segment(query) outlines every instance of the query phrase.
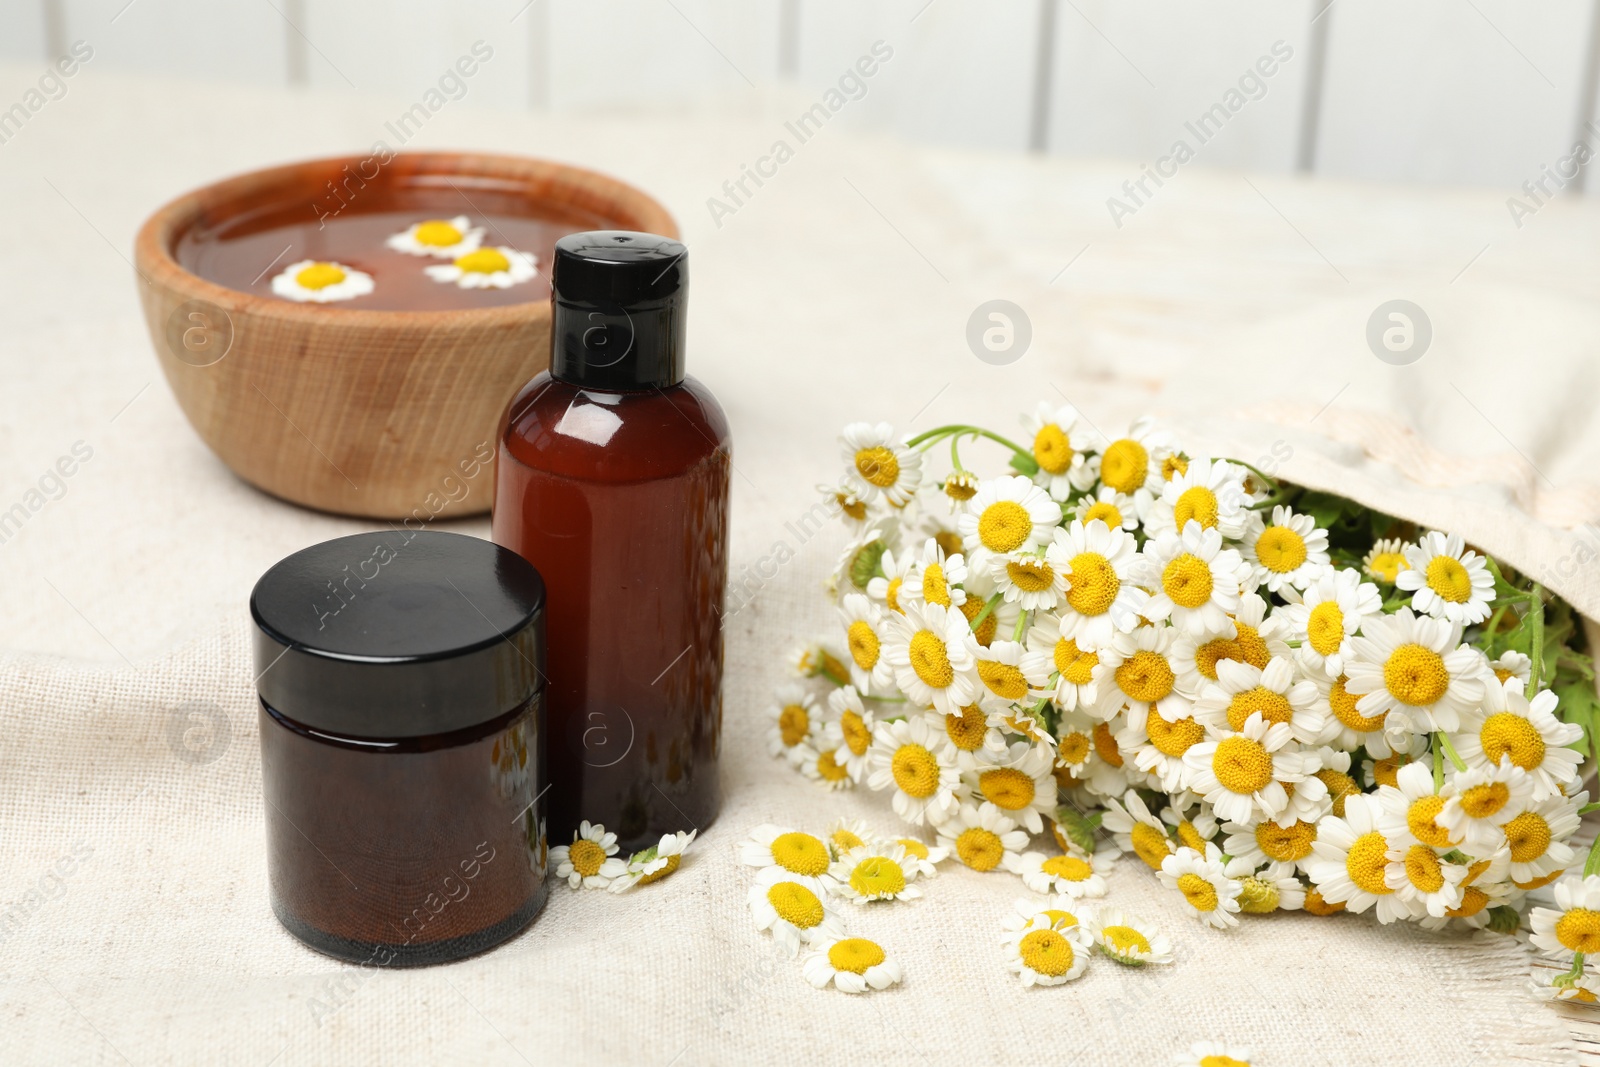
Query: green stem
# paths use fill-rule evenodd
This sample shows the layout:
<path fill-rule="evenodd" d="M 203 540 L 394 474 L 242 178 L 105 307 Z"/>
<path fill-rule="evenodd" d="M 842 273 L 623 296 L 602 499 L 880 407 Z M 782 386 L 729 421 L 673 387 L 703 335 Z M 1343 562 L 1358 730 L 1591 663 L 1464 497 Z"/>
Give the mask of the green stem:
<path fill-rule="evenodd" d="M 825 661 L 819 668 L 818 673 L 825 677 L 835 685 L 842 687 L 851 683 L 848 677 L 841 678 L 830 670 Z"/>
<path fill-rule="evenodd" d="M 1020 642 L 1028 624 L 1029 617 L 1031 613 L 1028 611 L 1022 611 L 1019 615 L 1016 625 L 1015 625 L 1012 638 L 1013 642 Z"/>
<path fill-rule="evenodd" d="M 1600 801 L 1585 805 L 1578 810 L 1578 814 L 1581 816 L 1595 811 L 1600 810 Z"/>
<path fill-rule="evenodd" d="M 1531 626 L 1530 647 L 1529 653 L 1531 661 L 1530 675 L 1524 694 L 1530 699 L 1538 692 L 1542 679 L 1543 667 L 1545 617 L 1545 607 L 1542 587 L 1538 582 L 1534 582 L 1531 590 L 1532 598 L 1530 605 Z"/>
<path fill-rule="evenodd" d="M 1002 598 L 1003 594 L 997 592 L 990 597 L 980 611 L 972 620 L 970 626 L 971 631 L 975 633 L 980 628 L 982 624 L 993 611 Z"/>
<path fill-rule="evenodd" d="M 1033 463 L 1034 458 L 1031 452 L 1012 441 L 1002 436 L 981 427 L 959 424 L 953 424 L 932 429 L 907 440 L 906 447 L 915 447 L 925 442 L 930 443 L 951 435 L 968 435 L 985 437 L 1008 448 Z"/>
<path fill-rule="evenodd" d="M 1463 772 L 1467 771 L 1467 766 L 1463 760 L 1456 752 L 1447 735 L 1441 731 L 1436 734 L 1444 753 L 1458 772 Z"/>
<path fill-rule="evenodd" d="M 956 434 L 951 436 L 950 440 L 951 446 L 951 459 L 954 473 L 963 473 L 965 470 L 961 463 L 958 452 L 958 445 L 962 435 Z"/>
<path fill-rule="evenodd" d="M 1273 494 L 1277 494 L 1280 490 L 1280 484 L 1276 479 L 1250 464 L 1238 459 L 1229 458 L 1225 461 L 1245 468 L 1260 478 L 1271 489 Z"/>
<path fill-rule="evenodd" d="M 1583 877 L 1587 877 L 1600 872 L 1600 837 L 1597 837 L 1588 854 L 1583 870 Z"/>
<path fill-rule="evenodd" d="M 1563 987 L 1572 985 L 1576 980 L 1584 975 L 1584 953 L 1578 952 L 1574 954 L 1572 966 L 1567 973 L 1552 980 L 1552 986 Z"/>
<path fill-rule="evenodd" d="M 1435 736 L 1432 755 L 1434 791 L 1436 795 L 1442 793 L 1444 770 L 1444 754 L 1441 742 L 1442 734 L 1436 732 Z"/>

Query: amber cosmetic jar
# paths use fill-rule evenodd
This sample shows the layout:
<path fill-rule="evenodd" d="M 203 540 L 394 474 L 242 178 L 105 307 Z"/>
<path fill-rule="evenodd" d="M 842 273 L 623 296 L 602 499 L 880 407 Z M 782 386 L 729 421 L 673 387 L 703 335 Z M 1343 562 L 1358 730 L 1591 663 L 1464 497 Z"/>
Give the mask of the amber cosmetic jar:
<path fill-rule="evenodd" d="M 548 894 L 542 792 L 547 781 L 544 707 L 544 586 L 538 571 L 518 555 L 481 539 L 454 534 L 398 529 L 340 538 L 294 553 L 266 572 L 251 595 L 271 905 L 286 930 L 319 952 L 367 966 L 411 966 L 450 961 L 486 950 L 516 935 L 536 918 Z"/>

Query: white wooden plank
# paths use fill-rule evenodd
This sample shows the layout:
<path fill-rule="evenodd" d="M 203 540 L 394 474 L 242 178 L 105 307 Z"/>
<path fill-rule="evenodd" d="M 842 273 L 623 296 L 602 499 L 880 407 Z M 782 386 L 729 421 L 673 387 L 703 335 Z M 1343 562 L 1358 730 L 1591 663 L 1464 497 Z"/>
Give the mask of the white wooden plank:
<path fill-rule="evenodd" d="M 198 80 L 215 79 L 283 84 L 286 74 L 287 24 L 273 4 L 281 8 L 286 0 L 255 3 L 220 3 L 213 0 L 66 0 L 61 0 L 65 40 L 86 40 L 94 49 L 95 68 L 117 68 Z"/>
<path fill-rule="evenodd" d="M 1118 156 L 1145 163 L 1166 156 L 1180 140 L 1193 150 L 1195 164 L 1285 171 L 1293 168 L 1308 69 L 1311 3 L 1307 0 L 1226 0 L 1200 5 L 1161 0 L 1059 0 L 1048 149 L 1061 155 Z"/>
<path fill-rule="evenodd" d="M 800 15 L 799 66 L 801 86 L 819 93 L 835 82 L 880 40 L 894 53 L 873 78 L 865 98 L 840 112 L 839 121 L 846 128 L 889 130 L 917 140 L 989 149 L 1020 150 L 1028 147 L 1039 12 L 1038 0 L 999 4 L 976 0 L 803 0 Z"/>
<path fill-rule="evenodd" d="M 1512 190 L 1569 151 L 1579 122 L 1579 98 L 1592 4 L 1587 0 L 1545 0 L 1537 5 L 1508 0 L 1412 0 L 1402 5 L 1383 0 L 1342 0 L 1325 16 L 1330 19 L 1326 75 L 1316 169 L 1323 173 L 1372 179 L 1496 185 Z"/>
<path fill-rule="evenodd" d="M 431 0 L 313 0 L 305 5 L 306 69 L 308 84 L 416 100 L 434 90 L 455 105 L 527 108 L 530 97 L 530 27 L 543 0 L 530 6 L 527 0 L 452 0 L 448 5 Z"/>
<path fill-rule="evenodd" d="M 710 99 L 759 102 L 759 89 L 778 78 L 780 2 L 768 0 L 540 0 L 549 4 L 549 104 L 555 110 L 675 108 Z"/>
<path fill-rule="evenodd" d="M 44 63 L 47 53 L 44 7 L 47 0 L 10 0 L 0 6 L 0 60 L 9 61 L 25 60 Z"/>

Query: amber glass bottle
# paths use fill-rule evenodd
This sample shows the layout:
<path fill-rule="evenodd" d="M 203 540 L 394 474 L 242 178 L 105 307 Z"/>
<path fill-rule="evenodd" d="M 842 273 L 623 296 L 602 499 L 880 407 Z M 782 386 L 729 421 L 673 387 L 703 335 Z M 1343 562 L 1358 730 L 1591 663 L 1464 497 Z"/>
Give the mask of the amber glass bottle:
<path fill-rule="evenodd" d="M 551 368 L 531 381 L 511 403 L 497 458 L 492 538 L 532 562 L 546 578 L 547 602 L 550 841 L 564 843 L 585 818 L 617 833 L 623 852 L 653 844 L 663 833 L 704 828 L 718 811 L 723 651 L 721 617 L 726 576 L 730 441 L 725 415 L 708 390 L 683 372 L 687 267 L 684 247 L 676 241 L 641 233 L 608 231 L 569 235 L 557 243 L 552 271 L 553 330 Z"/>

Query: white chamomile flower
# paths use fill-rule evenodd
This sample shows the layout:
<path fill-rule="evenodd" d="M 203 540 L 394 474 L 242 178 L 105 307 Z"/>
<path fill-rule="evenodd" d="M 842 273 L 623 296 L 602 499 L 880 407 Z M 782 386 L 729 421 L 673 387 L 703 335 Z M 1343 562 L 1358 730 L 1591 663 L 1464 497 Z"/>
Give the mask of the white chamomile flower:
<path fill-rule="evenodd" d="M 1152 537 L 1168 532 L 1181 532 L 1191 520 L 1207 530 L 1215 529 L 1224 537 L 1236 540 L 1241 537 L 1252 514 L 1248 507 L 1252 498 L 1245 485 L 1248 471 L 1227 461 L 1197 457 L 1188 462 L 1186 470 L 1167 481 L 1150 507 L 1145 523 L 1145 531 Z"/>
<path fill-rule="evenodd" d="M 1600 973 L 1588 971 L 1574 978 L 1562 975 L 1548 984 L 1536 982 L 1530 982 L 1530 990 L 1537 998 L 1555 1001 L 1568 1001 L 1589 1005 L 1600 1003 Z"/>
<path fill-rule="evenodd" d="M 996 756 L 997 763 L 987 765 L 981 764 L 963 776 L 963 793 L 975 801 L 988 801 L 1032 833 L 1043 832 L 1043 815 L 1053 814 L 1056 804 L 1056 784 L 1053 776 L 1054 752 L 1048 745 L 1019 741 L 1005 752 Z"/>
<path fill-rule="evenodd" d="M 1096 721 L 1084 713 L 1069 711 L 1059 711 L 1056 728 L 1055 767 L 1066 769 L 1075 776 L 1084 770 L 1094 753 L 1094 732 Z"/>
<path fill-rule="evenodd" d="M 1102 484 L 1124 494 L 1159 494 L 1166 472 L 1165 463 L 1176 456 L 1175 446 L 1170 435 L 1156 429 L 1149 418 L 1141 418 L 1132 425 L 1126 436 L 1109 442 L 1093 460 L 1093 465 Z"/>
<path fill-rule="evenodd" d="M 976 705 L 967 705 L 954 714 L 946 714 L 930 708 L 924 715 L 934 732 L 943 732 L 950 745 L 956 767 L 963 772 L 973 771 L 1004 757 L 1008 747 L 1005 737 L 999 727 L 1000 712 L 987 713 Z"/>
<path fill-rule="evenodd" d="M 900 981 L 903 974 L 898 963 L 888 958 L 882 946 L 871 940 L 857 937 L 841 938 L 820 938 L 812 943 L 813 952 L 802 962 L 802 974 L 811 985 L 820 989 L 832 984 L 843 993 L 860 993 L 869 989 L 882 990 Z"/>
<path fill-rule="evenodd" d="M 936 539 L 930 536 L 925 540 L 921 557 L 910 561 L 899 592 L 899 597 L 907 601 L 939 605 L 946 608 L 958 608 L 965 602 L 966 594 L 959 586 L 967 580 L 967 568 L 962 554 L 947 555 Z"/>
<path fill-rule="evenodd" d="M 1379 539 L 1363 558 L 1362 571 L 1366 576 L 1377 582 L 1387 585 L 1396 585 L 1398 575 L 1409 567 L 1405 554 L 1408 543 L 1399 539 Z"/>
<path fill-rule="evenodd" d="M 1192 911 L 1202 922 L 1219 929 L 1237 926 L 1241 884 L 1225 874 L 1220 850 L 1213 844 L 1208 844 L 1206 852 L 1202 854 L 1188 847 L 1181 847 L 1163 862 L 1158 877 L 1164 886 L 1179 890 Z"/>
<path fill-rule="evenodd" d="M 1410 723 L 1398 716 L 1392 726 L 1388 721 L 1387 711 L 1368 716 L 1359 711 L 1359 702 L 1366 694 L 1349 689 L 1349 679 L 1343 673 L 1334 679 L 1314 670 L 1308 672 L 1319 693 L 1318 707 L 1330 713 L 1321 741 L 1345 752 L 1364 747 L 1368 755 L 1380 759 L 1407 752 L 1422 744 L 1420 736 L 1410 731 Z"/>
<path fill-rule="evenodd" d="M 1205 729 L 1192 715 L 1170 722 L 1162 716 L 1157 708 L 1152 707 L 1142 715 L 1130 710 L 1125 717 L 1125 727 L 1115 736 L 1119 751 L 1129 755 L 1138 769 L 1159 779 L 1162 790 L 1170 794 L 1184 789 L 1190 777 L 1183 761 L 1184 752 L 1205 739 Z"/>
<path fill-rule="evenodd" d="M 1071 636 L 1064 633 L 1062 620 L 1055 615 L 1039 614 L 1027 633 L 1027 645 L 1020 662 L 1023 673 L 1035 687 L 1034 695 L 1047 697 L 1061 710 L 1068 712 L 1097 705 L 1098 689 L 1093 671 L 1099 662 L 1096 652 L 1082 649 Z"/>
<path fill-rule="evenodd" d="M 1496 766 L 1481 765 L 1451 776 L 1447 784 L 1448 795 L 1436 821 L 1470 851 L 1474 849 L 1493 850 L 1504 841 L 1503 826 L 1530 805 L 1534 781 L 1520 768 L 1511 763 L 1507 755 Z"/>
<path fill-rule="evenodd" d="M 1241 914 L 1270 914 L 1279 910 L 1290 911 L 1303 910 L 1306 898 L 1306 890 L 1300 881 L 1292 876 L 1271 877 L 1264 875 L 1245 875 L 1239 878 L 1241 889 L 1239 898 Z"/>
<path fill-rule="evenodd" d="M 1115 797 L 1106 799 L 1102 827 L 1113 833 L 1115 841 L 1123 853 L 1134 852 L 1150 869 L 1159 871 L 1164 861 L 1175 852 L 1175 848 L 1161 819 L 1151 813 L 1143 800 L 1136 792 L 1129 790 L 1120 803 Z"/>
<path fill-rule="evenodd" d="M 1045 552 L 1017 552 L 991 556 L 991 575 L 997 588 L 1007 603 L 1017 604 L 1023 610 L 1051 611 L 1056 608 L 1066 590 L 1067 576 L 1062 569 L 1065 562 L 1053 541 Z"/>
<path fill-rule="evenodd" d="M 462 289 L 506 289 L 531 280 L 537 275 L 536 258 L 533 254 L 503 246 L 479 248 L 455 257 L 451 263 L 424 267 L 423 272 L 435 281 L 444 284 L 453 284 Z"/>
<path fill-rule="evenodd" d="M 883 515 L 872 520 L 855 533 L 842 549 L 831 576 L 826 584 L 830 590 L 840 590 L 847 594 L 853 592 L 866 593 L 880 604 L 885 600 L 884 592 L 872 595 L 873 582 L 878 581 L 885 556 L 892 552 L 898 541 L 900 526 L 897 516 Z M 886 589 L 886 583 L 879 589 Z"/>
<path fill-rule="evenodd" d="M 373 293 L 375 286 L 372 276 L 345 264 L 307 259 L 291 264 L 271 280 L 271 290 L 275 295 L 287 300 L 298 302 L 329 303 L 350 300 Z"/>
<path fill-rule="evenodd" d="M 1521 687 L 1525 688 L 1531 675 L 1531 659 L 1528 655 L 1512 650 L 1507 650 L 1497 658 L 1489 662 L 1489 667 L 1500 684 L 1504 685 L 1514 679 Z"/>
<path fill-rule="evenodd" d="M 830 855 L 835 861 L 846 852 L 878 843 L 883 840 L 880 835 L 872 831 L 863 819 L 840 818 L 831 825 L 826 836 L 826 841 L 829 847 Z"/>
<path fill-rule="evenodd" d="M 827 845 L 819 838 L 813 835 L 768 824 L 763 824 L 754 828 L 746 839 L 736 845 L 739 861 L 746 865 L 762 869 L 775 867 L 792 874 L 815 878 L 826 874 L 831 864 L 831 858 Z"/>
<path fill-rule="evenodd" d="M 1379 825 L 1382 806 L 1377 796 L 1357 795 L 1346 798 L 1343 817 L 1329 814 L 1317 824 L 1317 838 L 1312 847 L 1314 856 L 1305 869 L 1323 901 L 1334 904 L 1343 903 L 1350 912 L 1362 913 L 1375 907 L 1379 921 L 1384 924 L 1416 917 L 1416 909 L 1387 884 L 1386 875 L 1391 851 L 1397 851 L 1397 845 L 1382 832 Z"/>
<path fill-rule="evenodd" d="M 833 510 L 852 532 L 859 532 L 868 521 L 871 511 L 868 504 L 853 487 L 847 484 L 817 484 L 816 489 L 824 497 L 824 506 Z"/>
<path fill-rule="evenodd" d="M 1578 854 L 1567 841 L 1580 825 L 1579 809 L 1587 800 L 1588 793 L 1582 792 L 1570 798 L 1557 794 L 1536 802 L 1507 821 L 1502 828 L 1510 852 L 1509 875 L 1514 884 L 1523 889 L 1534 887 L 1574 865 Z"/>
<path fill-rule="evenodd" d="M 885 550 L 878 561 L 878 568 L 882 573 L 871 577 L 866 586 L 867 595 L 874 601 L 883 604 L 888 611 L 904 614 L 904 606 L 901 602 L 901 589 L 916 563 L 915 554 L 909 551 L 898 551 L 891 548 Z"/>
<path fill-rule="evenodd" d="M 775 691 L 774 701 L 769 707 L 767 713 L 773 724 L 768 731 L 768 749 L 771 756 L 783 756 L 792 763 L 798 763 L 804 743 L 815 739 L 822 727 L 814 695 L 803 685 L 793 682 L 781 684 Z"/>
<path fill-rule="evenodd" d="M 1230 858 L 1225 872 L 1236 878 L 1254 874 L 1265 879 L 1291 878 L 1298 871 L 1304 872 L 1313 855 L 1313 845 L 1317 837 L 1317 822 L 1297 820 L 1285 825 L 1264 819 L 1251 824 L 1225 822 L 1221 829 L 1226 834 L 1222 847 Z"/>
<path fill-rule="evenodd" d="M 1045 543 L 1061 520 L 1061 507 L 1042 489 L 1022 476 L 1005 476 L 983 482 L 958 519 L 958 530 L 962 534 L 969 571 L 989 571 L 994 557 L 1034 548 Z"/>
<path fill-rule="evenodd" d="M 1171 653 L 1176 632 L 1171 626 L 1140 626 L 1130 633 L 1118 633 L 1110 643 L 1099 650 L 1095 678 L 1099 691 L 1101 716 L 1105 717 L 1125 706 L 1131 716 L 1142 718 L 1153 708 L 1172 723 L 1191 716 L 1192 702 L 1176 689 L 1177 674 L 1172 664 Z"/>
<path fill-rule="evenodd" d="M 1066 500 L 1073 492 L 1087 489 L 1094 481 L 1093 471 L 1086 462 L 1086 452 L 1097 443 L 1092 429 L 1070 405 L 1054 407 L 1048 402 L 1041 402 L 1033 413 L 1022 416 L 1022 422 L 1032 436 L 1031 455 L 1040 468 L 1033 479 L 1058 500 Z"/>
<path fill-rule="evenodd" d="M 904 820 L 915 825 L 940 822 L 958 807 L 956 791 L 961 782 L 948 740 L 930 726 L 924 717 L 877 723 L 869 756 L 868 786 L 874 790 L 893 789 L 893 809 Z"/>
<path fill-rule="evenodd" d="M 1435 792 L 1432 774 L 1427 762 L 1414 762 L 1402 767 L 1397 771 L 1394 785 L 1380 785 L 1375 795 L 1381 807 L 1377 827 L 1389 840 L 1399 845 L 1420 844 L 1441 852 L 1450 850 L 1461 844 L 1461 838 L 1439 823 L 1438 819 L 1447 798 Z"/>
<path fill-rule="evenodd" d="M 549 861 L 555 868 L 557 877 L 565 879 L 571 889 L 605 889 L 615 879 L 627 874 L 627 862 L 615 856 L 618 850 L 616 834 L 607 832 L 603 826 L 584 821 L 580 825 L 571 844 L 554 847 L 549 850 Z"/>
<path fill-rule="evenodd" d="M 1461 626 L 1441 619 L 1415 615 L 1410 608 L 1402 608 L 1390 616 L 1368 620 L 1361 636 L 1351 640 L 1352 656 L 1344 663 L 1350 689 L 1366 694 L 1357 703 L 1358 710 L 1367 717 L 1384 713 L 1405 718 L 1416 732 L 1453 731 L 1460 729 L 1463 713 L 1470 713 L 1484 694 L 1482 653 L 1471 647 L 1461 645 Z"/>
<path fill-rule="evenodd" d="M 1529 916 L 1532 944 L 1548 956 L 1568 959 L 1577 951 L 1589 956 L 1600 953 L 1600 875 L 1591 875 L 1584 877 L 1569 877 L 1557 882 L 1552 891 L 1556 909 L 1534 907 Z"/>
<path fill-rule="evenodd" d="M 1110 643 L 1115 634 L 1134 629 L 1148 604 L 1150 595 L 1133 584 L 1139 555 L 1135 538 L 1119 527 L 1114 529 L 1097 520 L 1087 523 L 1075 522 L 1054 532 L 1051 550 L 1065 575 L 1066 589 L 1060 611 L 1062 635 L 1074 639 L 1081 648 L 1099 649 Z"/>
<path fill-rule="evenodd" d="M 1231 617 L 1240 607 L 1240 576 L 1245 567 L 1238 551 L 1224 547 L 1221 533 L 1216 529 L 1203 529 L 1193 521 L 1180 532 L 1167 531 L 1146 543 L 1138 573 L 1142 584 L 1154 590 L 1142 615 L 1154 623 L 1170 617 L 1175 626 L 1197 637 L 1210 634 L 1234 635 L 1235 628 Z"/>
<path fill-rule="evenodd" d="M 892 843 L 904 849 L 907 861 L 915 871 L 918 877 L 925 878 L 937 877 L 938 872 L 937 865 L 949 857 L 948 849 L 935 845 L 931 846 L 918 838 L 902 837 L 892 839 Z"/>
<path fill-rule="evenodd" d="M 1094 906 L 1064 894 L 1052 894 L 1044 897 L 1017 898 L 1014 902 L 1013 911 L 1002 918 L 1001 925 L 1006 931 L 1018 931 L 1028 926 L 1035 918 L 1043 917 L 1045 923 L 1056 929 L 1066 929 L 1087 923 L 1094 913 Z"/>
<path fill-rule="evenodd" d="M 1021 851 L 1029 842 L 1028 834 L 990 802 L 977 806 L 968 803 L 962 804 L 953 816 L 937 824 L 939 844 L 966 866 L 981 873 L 1001 869 L 1013 872 L 1017 870 Z"/>
<path fill-rule="evenodd" d="M 1121 528 L 1132 533 L 1139 526 L 1139 516 L 1135 498 L 1129 494 L 1120 492 L 1108 485 L 1101 485 L 1098 489 L 1080 499 L 1073 509 L 1072 518 L 1085 524 L 1097 519 L 1110 528 Z"/>
<path fill-rule="evenodd" d="M 1169 964 L 1173 960 L 1171 942 L 1151 924 L 1119 909 L 1105 908 L 1095 912 L 1084 924 L 1093 943 L 1103 955 L 1118 963 L 1129 966 L 1142 966 L 1146 964 Z"/>
<path fill-rule="evenodd" d="M 1267 722 L 1258 711 L 1249 716 L 1239 731 L 1194 745 L 1182 756 L 1190 772 L 1189 788 L 1204 797 L 1220 819 L 1245 824 L 1259 817 L 1273 819 L 1290 808 L 1290 798 L 1286 786 L 1294 786 L 1297 793 L 1312 791 L 1302 785 L 1318 767 L 1316 759 L 1293 745 L 1293 732 L 1288 724 Z"/>
<path fill-rule="evenodd" d="M 975 666 L 979 682 L 978 699 L 990 709 L 1008 709 L 1013 704 L 1026 700 L 1030 691 L 1029 680 L 1020 666 L 1024 650 L 1020 643 L 1007 640 L 995 640 L 988 646 L 977 650 Z"/>
<path fill-rule="evenodd" d="M 883 646 L 887 634 L 883 619 L 884 612 L 862 593 L 849 593 L 842 598 L 839 611 L 845 628 L 846 650 L 849 656 L 849 675 L 855 689 L 868 694 L 883 695 L 893 691 L 894 669 L 883 655 Z"/>
<path fill-rule="evenodd" d="M 666 878 L 678 870 L 682 860 L 697 834 L 697 829 L 686 833 L 681 831 L 661 836 L 658 844 L 629 857 L 626 874 L 612 882 L 608 889 L 612 892 L 621 892 L 633 887 L 648 885 Z"/>
<path fill-rule="evenodd" d="M 854 686 L 845 686 L 830 692 L 828 703 L 833 716 L 827 723 L 824 730 L 824 739 L 819 747 L 832 753 L 835 763 L 843 767 L 853 782 L 860 783 L 867 772 L 875 718 L 874 712 L 866 708 Z"/>
<path fill-rule="evenodd" d="M 837 894 L 860 904 L 881 900 L 912 900 L 922 897 L 922 889 L 914 884 L 919 870 L 902 846 L 896 845 L 864 845 L 845 852 L 831 867 L 829 876 Z"/>
<path fill-rule="evenodd" d="M 906 447 L 895 439 L 892 425 L 884 422 L 876 423 L 857 422 L 846 425 L 840 437 L 841 450 L 847 467 L 846 482 L 862 499 L 870 503 L 882 497 L 892 506 L 903 506 L 911 500 L 920 484 L 922 476 L 921 453 Z"/>
<path fill-rule="evenodd" d="M 1299 677 L 1292 660 L 1274 656 L 1263 669 L 1232 660 L 1219 661 L 1216 665 L 1218 680 L 1205 686 L 1194 706 L 1194 718 L 1212 730 L 1238 732 L 1252 714 L 1258 713 L 1270 724 L 1286 724 L 1296 739 L 1303 744 L 1314 743 L 1327 730 L 1327 717 L 1319 706 L 1317 685 Z"/>
<path fill-rule="evenodd" d="M 1261 512 L 1252 511 L 1243 536 L 1243 557 L 1251 569 L 1250 584 L 1254 587 L 1264 586 L 1273 592 L 1304 588 L 1325 573 L 1330 567 L 1327 530 L 1318 527 L 1312 516 L 1294 513 L 1289 507 L 1273 506 L 1270 522 Z"/>
<path fill-rule="evenodd" d="M 1494 579 L 1483 556 L 1467 549 L 1461 535 L 1430 532 L 1423 535 L 1419 544 L 1407 547 L 1404 552 L 1408 567 L 1397 576 L 1395 583 L 1399 589 L 1413 591 L 1412 605 L 1416 610 L 1457 623 L 1469 625 L 1484 621 L 1490 614 L 1489 604 L 1494 598 Z"/>
<path fill-rule="evenodd" d="M 1175 1061 L 1175 1067 L 1252 1067 L 1250 1060 L 1252 1054 L 1249 1049 L 1220 1042 L 1202 1041 L 1192 1044 L 1187 1054 L 1180 1054 Z"/>
<path fill-rule="evenodd" d="M 978 643 L 963 613 L 930 604 L 906 606 L 904 614 L 888 614 L 885 619 L 887 640 L 882 652 L 894 670 L 897 685 L 914 704 L 930 705 L 948 714 L 974 702 L 981 689 L 977 671 Z"/>
<path fill-rule="evenodd" d="M 1416 912 L 1423 912 L 1436 918 L 1445 917 L 1448 910 L 1459 907 L 1463 894 L 1462 882 L 1469 870 L 1466 865 L 1443 860 L 1435 850 L 1421 844 L 1399 845 L 1389 853 L 1389 861 L 1385 869 L 1385 884 Z"/>
<path fill-rule="evenodd" d="M 1382 598 L 1375 584 L 1361 581 L 1361 574 L 1352 567 L 1326 570 L 1301 591 L 1291 587 L 1280 591 L 1287 604 L 1273 613 L 1285 621 L 1301 642 L 1299 658 L 1309 668 L 1335 678 L 1342 674 L 1344 661 L 1350 654 L 1350 642 L 1365 622 L 1382 614 Z"/>
<path fill-rule="evenodd" d="M 1030 891 L 1037 893 L 1057 893 L 1074 898 L 1097 898 L 1106 895 L 1105 875 L 1109 873 L 1114 861 L 1111 856 L 1099 853 L 1087 856 L 1071 853 L 1049 856 L 1042 852 L 1030 851 L 1019 856 L 1016 872 Z"/>
<path fill-rule="evenodd" d="M 432 219 L 412 224 L 403 231 L 387 238 L 385 243 L 390 248 L 410 255 L 439 257 L 452 259 L 476 250 L 481 244 L 485 231 L 485 227 L 471 227 L 468 216 L 462 215 L 449 220 Z"/>
<path fill-rule="evenodd" d="M 747 896 L 757 930 L 770 930 L 774 939 L 791 959 L 797 956 L 802 944 L 821 938 L 833 939 L 843 936 L 844 923 L 830 905 L 828 894 L 816 878 L 794 874 L 777 867 L 769 867 L 759 873 Z"/>
<path fill-rule="evenodd" d="M 1081 924 L 1057 928 L 1046 915 L 1038 915 L 1019 930 L 1007 933 L 1002 940 L 1005 950 L 1008 970 L 1018 974 L 1025 987 L 1058 985 L 1079 977 L 1086 969 L 1092 946 Z"/>
<path fill-rule="evenodd" d="M 1161 818 L 1181 845 L 1203 852 L 1206 844 L 1214 839 L 1220 827 L 1218 820 L 1194 794 L 1187 791 L 1173 791 L 1172 803 L 1161 812 Z"/>
<path fill-rule="evenodd" d="M 810 740 L 797 747 L 795 765 L 806 778 L 831 791 L 851 788 L 857 783 L 850 775 L 848 768 L 836 758 L 835 749 L 825 747 L 819 750 Z"/>
<path fill-rule="evenodd" d="M 1493 683 L 1486 685 L 1482 720 L 1468 726 L 1464 732 L 1451 734 L 1450 740 L 1457 753 L 1469 766 L 1496 765 L 1504 758 L 1527 773 L 1532 781 L 1532 798 L 1537 801 L 1559 793 L 1562 788 L 1577 781 L 1582 755 L 1568 746 L 1584 738 L 1583 726 L 1560 721 L 1555 714 L 1559 702 L 1554 691 L 1542 690 L 1530 701 L 1514 680 L 1505 684 Z"/>

